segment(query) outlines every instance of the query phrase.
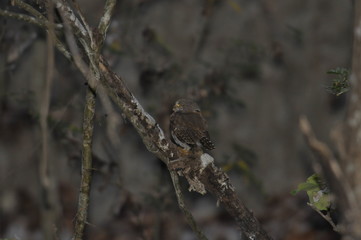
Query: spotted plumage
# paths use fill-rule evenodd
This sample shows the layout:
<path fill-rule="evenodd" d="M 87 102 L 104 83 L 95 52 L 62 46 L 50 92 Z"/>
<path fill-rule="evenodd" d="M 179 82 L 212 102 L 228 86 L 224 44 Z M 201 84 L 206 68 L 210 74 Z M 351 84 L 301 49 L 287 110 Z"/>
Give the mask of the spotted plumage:
<path fill-rule="evenodd" d="M 170 131 L 173 139 L 176 144 L 183 148 L 188 150 L 196 146 L 200 146 L 208 150 L 213 150 L 215 147 L 211 140 L 207 128 L 207 124 L 201 113 L 199 106 L 192 100 L 188 99 L 179 99 L 175 104 L 173 108 L 173 112 L 170 118 Z"/>

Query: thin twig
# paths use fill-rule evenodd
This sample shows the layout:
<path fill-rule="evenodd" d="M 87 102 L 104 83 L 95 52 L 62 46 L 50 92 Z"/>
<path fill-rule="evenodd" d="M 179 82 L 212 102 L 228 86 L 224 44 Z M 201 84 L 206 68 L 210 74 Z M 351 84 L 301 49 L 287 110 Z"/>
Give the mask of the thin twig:
<path fill-rule="evenodd" d="M 55 184 L 54 173 L 52 169 L 52 158 L 49 158 L 48 149 L 48 123 L 47 121 L 49 112 L 51 89 L 51 87 L 54 75 L 54 40 L 51 33 L 54 29 L 50 28 L 47 37 L 47 63 L 45 84 L 43 98 L 41 103 L 40 116 L 40 122 L 42 141 L 42 156 L 39 165 L 39 171 L 41 187 L 43 192 L 43 202 L 42 206 L 43 220 L 42 222 L 45 239 L 56 239 L 54 232 L 54 227 L 58 219 L 58 213 L 57 209 L 59 205 L 58 202 L 58 198 Z M 51 4 L 46 6 L 47 10 L 49 13 L 49 21 L 53 23 L 54 19 L 53 16 L 50 12 Z"/>
<path fill-rule="evenodd" d="M 47 22 L 42 21 L 36 18 L 23 14 L 11 12 L 6 10 L 1 10 L 0 8 L 0 16 L 12 18 L 26 22 L 31 24 L 36 25 L 40 27 L 45 29 L 47 32 L 48 30 L 49 23 L 48 25 Z M 54 35 L 55 43 L 55 44 L 58 50 L 69 60 L 71 60 L 71 55 L 69 52 L 60 40 L 55 36 Z"/>
<path fill-rule="evenodd" d="M 300 128 L 312 150 L 319 156 L 321 160 L 329 165 L 331 170 L 335 177 L 338 181 L 342 181 L 343 176 L 344 178 L 343 172 L 337 161 L 334 157 L 332 152 L 328 147 L 327 145 L 322 142 L 321 142 L 316 138 L 314 133 L 308 120 L 305 116 L 301 116 L 299 121 L 300 127 Z"/>
<path fill-rule="evenodd" d="M 6 17 L 13 18 L 29 23 L 45 28 L 46 26 L 46 24 L 38 19 L 24 14 L 16 13 L 9 11 L 0 9 L 0 16 Z"/>
<path fill-rule="evenodd" d="M 56 29 L 62 29 L 62 25 L 60 24 L 54 24 L 54 20 L 53 22 L 49 21 L 48 20 L 46 17 L 37 10 L 30 5 L 20 0 L 13 0 L 13 3 L 22 9 L 26 11 L 32 15 L 42 24 L 46 26 L 50 25 L 50 24 L 54 25 L 52 27 Z M 50 21 L 50 18 L 49 19 Z"/>
<path fill-rule="evenodd" d="M 88 79 L 89 75 L 90 75 L 89 68 L 83 60 L 75 39 L 67 18 L 65 17 L 63 12 L 59 11 L 61 16 L 62 16 L 64 22 L 65 32 L 65 37 L 67 42 L 75 64 L 83 75 L 85 77 Z"/>
<path fill-rule="evenodd" d="M 314 153 L 319 159 L 326 173 L 331 173 L 331 176 L 325 175 L 331 187 L 331 191 L 334 191 L 335 193 L 341 201 L 339 201 L 341 207 L 345 208 L 345 218 L 349 224 L 349 225 L 354 224 L 354 220 L 355 216 L 359 216 L 360 212 L 360 206 L 356 196 L 343 170 L 334 156 L 332 152 L 326 144 L 318 140 L 315 135 L 308 120 L 304 115 L 300 119 L 300 128 L 302 132 L 306 139 L 309 146 Z M 347 234 L 348 230 L 337 225 L 337 231 Z"/>
<path fill-rule="evenodd" d="M 84 112 L 83 135 L 83 143 L 82 166 L 81 180 L 77 214 L 76 215 L 74 237 L 73 235 L 73 240 L 82 240 L 84 235 L 85 225 L 87 225 L 87 220 L 90 197 L 89 198 L 91 187 L 92 169 L 92 142 L 95 111 L 95 82 L 97 81 L 82 58 L 79 49 L 72 31 L 70 25 L 75 29 L 79 25 L 73 24 L 77 21 L 70 21 L 69 17 L 70 15 L 63 10 L 67 8 L 59 8 L 59 11 L 63 19 L 65 28 L 65 35 L 76 66 L 77 66 L 87 80 L 89 84 L 86 95 L 86 100 Z M 84 48 L 89 50 L 91 48 L 86 44 L 90 43 L 85 39 L 80 39 Z"/>
<path fill-rule="evenodd" d="M 104 11 L 99 23 L 98 27 L 98 31 L 100 35 L 99 43 L 98 43 L 100 47 L 102 46 L 106 38 L 106 34 L 108 29 L 110 25 L 111 18 L 113 14 L 113 12 L 117 2 L 117 0 L 107 0 L 105 4 Z"/>
<path fill-rule="evenodd" d="M 82 47 L 90 62 L 90 71 L 86 70 L 87 68 L 85 64 L 82 64 L 83 60 L 79 53 L 74 56 L 73 55 L 76 65 L 82 69 L 80 69 L 88 81 L 89 85 L 92 89 L 96 89 L 96 84 L 100 78 L 100 72 L 97 67 L 99 59 L 98 52 L 98 48 L 94 44 L 95 41 L 93 40 L 92 33 L 89 29 L 85 28 L 65 0 L 52 0 L 57 2 L 56 6 L 60 13 L 65 23 L 69 26 L 68 29 L 64 29 L 69 33 L 68 35 L 73 37 L 73 32 L 77 39 L 81 43 Z M 77 48 L 76 42 L 74 37 L 69 47 Z M 76 59 L 74 58 L 80 56 Z"/>
<path fill-rule="evenodd" d="M 82 240 L 83 238 L 85 227 L 88 223 L 87 219 L 89 206 L 91 185 L 92 173 L 92 146 L 93 130 L 95 114 L 95 94 L 89 85 L 86 94 L 86 101 L 84 110 L 83 131 L 82 163 L 81 180 L 77 214 L 76 213 L 75 229 L 73 239 L 76 240 Z M 68 20 L 62 9 L 60 9 L 60 13 L 63 19 L 65 28 L 65 36 L 74 60 L 75 64 L 89 83 L 93 82 L 91 73 L 88 67 L 82 58 Z"/>
<path fill-rule="evenodd" d="M 20 0 L 12 0 L 12 1 L 14 4 L 15 5 L 26 11 L 38 19 L 44 22 L 47 22 L 47 20 L 40 12 L 35 9 L 30 5 Z"/>
<path fill-rule="evenodd" d="M 85 227 L 88 223 L 87 219 L 90 197 L 92 173 L 92 143 L 95 112 L 95 90 L 94 77 L 86 64 L 82 58 L 74 36 L 70 26 L 71 22 L 69 22 L 69 15 L 63 12 L 64 8 L 60 8 L 59 11 L 63 19 L 65 28 L 65 35 L 74 60 L 75 64 L 87 80 L 90 86 L 88 88 L 86 94 L 86 102 L 84 110 L 83 135 L 82 165 L 81 182 L 78 204 L 78 210 L 77 210 L 73 240 L 82 240 L 84 235 Z M 83 41 L 84 45 L 87 41 Z"/>
<path fill-rule="evenodd" d="M 177 197 L 178 203 L 179 206 L 185 216 L 187 222 L 200 240 L 207 240 L 207 238 L 203 233 L 197 224 L 194 218 L 191 213 L 187 208 L 185 204 L 182 192 L 180 187 L 179 180 L 177 173 L 174 171 L 170 171 L 170 173 L 175 191 Z"/>
<path fill-rule="evenodd" d="M 63 12 L 65 18 L 69 21 L 71 25 L 74 30 L 75 34 L 80 38 L 84 38 L 85 40 L 89 40 L 89 37 L 88 32 L 78 18 L 74 13 L 70 7 L 65 1 L 61 0 L 52 0 L 56 2 L 56 7 L 59 11 Z"/>
<path fill-rule="evenodd" d="M 323 218 L 330 224 L 335 232 L 337 232 L 341 233 L 338 227 L 333 221 L 328 211 L 326 215 L 322 213 L 319 209 L 312 204 L 311 203 L 307 203 L 307 205 L 308 205 L 314 210 Z"/>
<path fill-rule="evenodd" d="M 74 60 L 72 59 L 72 55 L 70 53 L 66 48 L 62 42 L 57 38 L 55 38 L 55 45 L 60 52 L 70 61 Z"/>
<path fill-rule="evenodd" d="M 55 31 L 49 31 L 49 29 L 55 29 L 59 30 L 63 29 L 63 25 L 61 24 L 55 24 L 54 21 L 50 21 L 37 10 L 30 5 L 20 0 L 13 0 L 15 5 L 19 6 L 19 7 L 33 15 L 35 17 L 34 19 L 29 21 L 31 23 L 36 24 L 41 27 L 45 28 L 51 34 L 53 39 L 55 39 L 55 44 L 61 53 L 62 52 L 67 59 L 71 60 L 71 58 L 70 54 L 62 43 L 57 37 L 55 33 Z M 48 13 L 49 17 L 51 16 L 50 13 Z M 25 14 L 23 17 L 26 16 Z M 31 18 L 33 17 L 28 17 Z"/>
<path fill-rule="evenodd" d="M 320 141 L 316 138 L 314 133 L 308 120 L 305 116 L 300 116 L 300 128 L 308 143 L 308 144 L 313 151 L 319 158 L 323 164 L 328 167 L 334 178 L 339 184 L 341 184 L 344 189 L 337 189 L 340 191 L 342 190 L 346 198 L 346 200 L 351 207 L 351 208 L 356 210 L 360 209 L 359 204 L 355 195 L 341 167 L 338 162 L 335 158 L 332 152 L 326 144 Z"/>
<path fill-rule="evenodd" d="M 76 216 L 75 225 L 75 229 L 74 233 L 73 240 L 82 240 L 84 235 L 85 225 L 89 223 L 87 221 L 90 196 L 92 173 L 92 147 L 93 131 L 95 115 L 95 95 L 93 91 L 89 88 L 87 88 L 86 97 L 86 101 L 84 109 L 83 130 L 82 161 L 81 180 L 79 197 L 78 202 L 78 208 Z"/>
<path fill-rule="evenodd" d="M 73 3 L 82 23 L 88 34 L 90 41 L 91 48 L 94 49 L 93 33 L 91 28 L 87 22 L 81 9 L 79 6 L 79 5 L 76 0 L 72 0 Z M 64 0 L 61 1 L 65 2 Z"/>

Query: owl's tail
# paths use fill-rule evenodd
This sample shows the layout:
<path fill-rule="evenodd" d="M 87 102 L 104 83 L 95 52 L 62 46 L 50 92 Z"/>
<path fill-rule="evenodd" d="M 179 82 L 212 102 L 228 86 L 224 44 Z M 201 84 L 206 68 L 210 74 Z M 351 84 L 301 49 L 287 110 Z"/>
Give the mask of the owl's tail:
<path fill-rule="evenodd" d="M 200 139 L 200 142 L 204 148 L 208 150 L 212 150 L 215 149 L 215 145 L 214 144 L 209 138 L 205 137 L 204 137 Z"/>

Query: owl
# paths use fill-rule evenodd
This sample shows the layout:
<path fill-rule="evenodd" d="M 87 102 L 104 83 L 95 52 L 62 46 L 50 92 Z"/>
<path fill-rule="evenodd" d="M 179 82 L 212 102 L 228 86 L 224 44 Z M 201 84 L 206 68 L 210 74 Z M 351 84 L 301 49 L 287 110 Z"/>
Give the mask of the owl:
<path fill-rule="evenodd" d="M 170 117 L 170 132 L 173 139 L 176 144 L 185 149 L 188 150 L 196 146 L 199 146 L 207 150 L 213 150 L 215 147 L 211 140 L 207 129 L 207 125 L 206 121 L 202 115 L 199 107 L 196 102 L 190 99 L 179 99 L 175 104 L 173 108 L 173 112 Z"/>

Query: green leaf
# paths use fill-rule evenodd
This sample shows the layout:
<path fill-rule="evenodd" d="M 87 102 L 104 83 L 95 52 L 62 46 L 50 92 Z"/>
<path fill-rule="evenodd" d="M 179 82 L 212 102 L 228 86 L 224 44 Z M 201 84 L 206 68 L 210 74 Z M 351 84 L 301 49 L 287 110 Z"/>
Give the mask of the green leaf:
<path fill-rule="evenodd" d="M 315 184 L 311 183 L 304 182 L 304 183 L 299 184 L 297 189 L 292 191 L 294 192 L 293 196 L 294 195 L 301 191 L 310 191 L 316 188 L 317 188 L 317 184 L 315 187 Z"/>
<path fill-rule="evenodd" d="M 329 194 L 321 190 L 317 191 L 311 191 L 307 193 L 309 197 L 310 201 L 311 204 L 319 210 L 328 210 L 331 204 Z"/>
<path fill-rule="evenodd" d="M 314 174 L 307 178 L 306 182 L 300 183 L 296 189 L 290 192 L 293 196 L 294 195 L 301 191 L 306 191 L 307 194 L 309 198 L 310 204 L 315 207 L 319 210 L 328 210 L 331 204 L 328 188 L 319 175 L 315 174 Z"/>

